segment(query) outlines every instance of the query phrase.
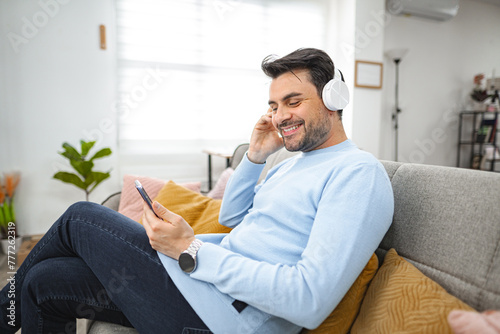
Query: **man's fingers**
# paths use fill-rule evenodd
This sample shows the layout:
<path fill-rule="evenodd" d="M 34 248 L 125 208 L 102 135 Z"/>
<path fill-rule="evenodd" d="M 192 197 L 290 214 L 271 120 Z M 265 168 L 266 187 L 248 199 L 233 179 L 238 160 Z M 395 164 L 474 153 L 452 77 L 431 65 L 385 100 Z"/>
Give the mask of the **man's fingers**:
<path fill-rule="evenodd" d="M 180 216 L 174 213 L 166 208 L 158 202 L 154 200 L 153 205 L 153 207 L 156 213 L 165 221 L 174 225 L 176 225 L 181 221 L 184 219 Z"/>
<path fill-rule="evenodd" d="M 143 225 L 144 225 L 148 234 L 157 228 L 158 224 L 168 222 L 163 218 L 163 220 L 159 219 L 155 214 L 155 213 L 156 212 L 160 217 L 163 217 L 155 211 L 155 212 L 153 212 L 149 206 L 145 203 L 144 202 L 143 208 L 144 212 L 142 218 Z"/>
<path fill-rule="evenodd" d="M 148 236 L 151 235 L 152 230 L 151 229 L 147 215 L 147 211 L 151 211 L 148 206 L 144 203 L 143 210 L 142 220 L 142 224 L 144 227 Z"/>
<path fill-rule="evenodd" d="M 157 215 L 164 219 L 166 221 L 170 222 L 172 217 L 171 216 L 169 213 L 171 213 L 171 212 L 158 202 L 156 201 L 153 202 L 153 207 Z"/>
<path fill-rule="evenodd" d="M 263 116 L 262 114 L 261 120 L 265 121 L 267 124 L 267 122 L 271 122 L 272 120 L 272 111 L 270 108 Z"/>

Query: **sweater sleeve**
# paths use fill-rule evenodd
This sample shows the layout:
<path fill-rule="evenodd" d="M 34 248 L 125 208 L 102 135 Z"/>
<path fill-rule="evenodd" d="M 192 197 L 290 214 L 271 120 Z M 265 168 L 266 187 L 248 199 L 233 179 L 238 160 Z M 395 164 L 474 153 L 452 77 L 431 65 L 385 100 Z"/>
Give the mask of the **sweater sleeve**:
<path fill-rule="evenodd" d="M 379 244 L 391 223 L 393 211 L 393 198 L 391 185 L 382 167 L 372 165 L 349 169 L 332 178 L 323 189 L 307 245 L 299 261 L 293 265 L 275 264 L 251 259 L 214 244 L 205 243 L 198 252 L 198 268 L 190 277 L 214 284 L 220 291 L 270 314 L 283 318 L 302 327 L 315 328 L 326 318 L 340 301 L 360 273 Z"/>
<path fill-rule="evenodd" d="M 224 194 L 219 215 L 219 220 L 220 224 L 230 227 L 235 227 L 241 222 L 251 208 L 256 191 L 256 185 L 260 175 L 266 164 L 256 164 L 248 160 L 246 153 L 241 162 L 231 177 L 227 184 Z"/>

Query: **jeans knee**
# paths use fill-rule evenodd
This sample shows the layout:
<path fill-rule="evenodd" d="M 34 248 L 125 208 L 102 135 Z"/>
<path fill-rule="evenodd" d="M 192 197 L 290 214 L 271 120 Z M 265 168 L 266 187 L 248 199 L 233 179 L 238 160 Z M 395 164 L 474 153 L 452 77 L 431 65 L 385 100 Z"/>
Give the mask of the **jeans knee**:
<path fill-rule="evenodd" d="M 22 285 L 21 294 L 23 297 L 23 299 L 29 296 L 36 304 L 40 296 L 41 292 L 45 290 L 43 287 L 46 283 L 51 281 L 52 275 L 50 274 L 47 275 L 46 271 L 41 264 L 35 264 L 27 273 L 25 277 Z"/>
<path fill-rule="evenodd" d="M 96 213 L 101 212 L 98 210 L 103 210 L 104 207 L 102 205 L 91 202 L 81 201 L 73 204 L 67 209 L 63 216 L 67 218 L 86 219 L 92 216 Z"/>
<path fill-rule="evenodd" d="M 91 210 L 97 206 L 101 206 L 97 204 L 92 202 L 84 201 L 78 201 L 80 202 L 76 202 L 69 206 L 66 212 L 84 212 L 90 210 Z"/>
<path fill-rule="evenodd" d="M 84 265 L 83 261 L 77 258 L 56 257 L 43 260 L 32 266 L 27 272 L 22 285 L 22 292 L 23 296 L 30 296 L 37 304 L 52 296 L 64 293 L 65 286 L 69 285 L 71 281 L 74 268 L 78 268 Z"/>

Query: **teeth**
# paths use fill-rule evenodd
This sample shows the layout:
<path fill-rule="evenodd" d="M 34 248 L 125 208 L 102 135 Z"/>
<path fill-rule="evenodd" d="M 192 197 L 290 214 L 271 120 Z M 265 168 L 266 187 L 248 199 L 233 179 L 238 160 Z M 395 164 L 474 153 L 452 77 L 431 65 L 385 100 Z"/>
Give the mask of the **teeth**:
<path fill-rule="evenodd" d="M 284 132 L 286 133 L 293 130 L 297 129 L 299 126 L 297 125 L 295 126 L 293 126 L 287 129 L 283 129 Z"/>

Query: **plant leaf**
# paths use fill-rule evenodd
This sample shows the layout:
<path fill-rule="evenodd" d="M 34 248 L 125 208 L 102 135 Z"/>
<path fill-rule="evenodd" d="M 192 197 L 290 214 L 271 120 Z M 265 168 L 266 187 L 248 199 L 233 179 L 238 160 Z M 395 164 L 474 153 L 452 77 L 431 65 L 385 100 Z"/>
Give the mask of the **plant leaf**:
<path fill-rule="evenodd" d="M 89 160 L 92 161 L 95 159 L 102 158 L 106 156 L 108 156 L 112 154 L 112 152 L 110 148 L 104 148 L 100 150 Z"/>
<path fill-rule="evenodd" d="M 110 173 L 108 172 L 92 172 L 94 181 L 96 182 L 90 190 L 89 193 L 93 191 L 101 182 L 110 177 Z"/>
<path fill-rule="evenodd" d="M 59 172 L 55 174 L 54 174 L 53 178 L 56 179 L 63 181 L 63 182 L 72 184 L 86 191 L 87 187 L 84 183 L 76 174 L 67 172 Z"/>
<path fill-rule="evenodd" d="M 91 171 L 94 165 L 95 164 L 91 161 L 70 161 L 71 166 L 85 179 L 89 174 Z"/>
<path fill-rule="evenodd" d="M 82 157 L 80 153 L 72 146 L 68 143 L 66 142 L 62 145 L 65 150 L 65 152 L 59 153 L 64 156 L 70 160 L 81 161 L 82 159 Z"/>
<path fill-rule="evenodd" d="M 14 203 L 14 198 L 11 199 L 10 208 L 11 220 L 14 222 L 16 222 L 15 208 Z"/>
<path fill-rule="evenodd" d="M 84 157 L 87 155 L 90 150 L 94 145 L 97 142 L 95 141 L 86 142 L 82 140 L 80 141 L 81 145 L 81 151 L 82 151 L 81 155 Z"/>
<path fill-rule="evenodd" d="M 94 182 L 95 181 L 94 176 L 94 172 L 91 171 L 90 173 L 86 175 L 84 182 L 87 190 Z M 89 191 L 88 191 L 89 193 L 91 192 Z"/>
<path fill-rule="evenodd" d="M 6 218 L 4 212 L 5 204 L 0 204 L 0 226 L 6 226 Z"/>

